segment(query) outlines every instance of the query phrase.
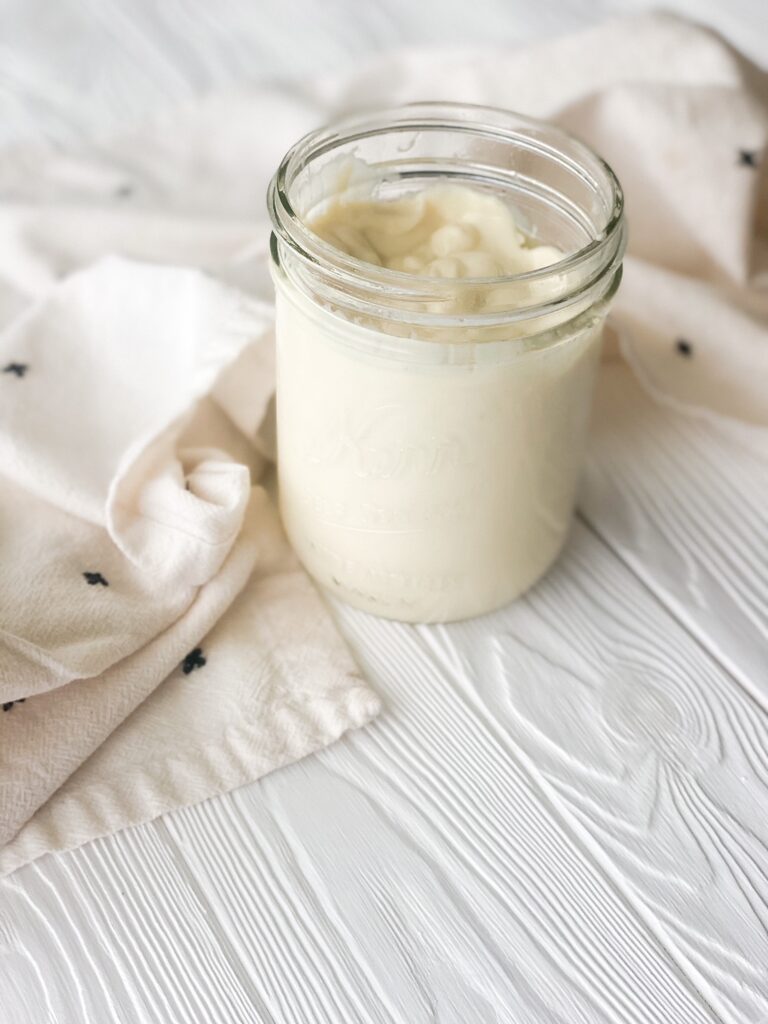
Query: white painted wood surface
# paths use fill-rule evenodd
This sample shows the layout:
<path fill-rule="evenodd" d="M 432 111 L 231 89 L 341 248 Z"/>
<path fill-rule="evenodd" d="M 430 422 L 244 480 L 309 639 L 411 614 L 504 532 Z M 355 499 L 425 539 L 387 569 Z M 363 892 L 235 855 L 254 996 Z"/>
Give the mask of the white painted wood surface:
<path fill-rule="evenodd" d="M 768 1022 L 768 457 L 719 429 L 654 406 L 620 364 L 603 374 L 579 518 L 563 560 L 529 596 L 495 615 L 466 624 L 417 628 L 380 621 L 338 606 L 339 623 L 387 705 L 379 722 L 322 753 L 238 792 L 21 870 L 0 884 L 0 1024 L 300 1024 L 361 1022 L 467 1024 L 674 1024 Z M 302 74 L 397 42 L 482 42 L 495 36 L 532 37 L 639 4 L 577 1 L 535 6 L 484 0 L 481 18 L 470 19 L 458 0 L 441 0 L 440 9 L 402 3 L 299 5 L 226 1 L 212 8 L 192 2 L 0 0 L 0 138 L 89 133 L 117 115 L 136 117 L 149 105 L 269 74 Z M 756 52 L 761 4 L 706 2 L 695 9 Z M 84 104 L 83 91 L 95 75 L 103 87 Z"/>

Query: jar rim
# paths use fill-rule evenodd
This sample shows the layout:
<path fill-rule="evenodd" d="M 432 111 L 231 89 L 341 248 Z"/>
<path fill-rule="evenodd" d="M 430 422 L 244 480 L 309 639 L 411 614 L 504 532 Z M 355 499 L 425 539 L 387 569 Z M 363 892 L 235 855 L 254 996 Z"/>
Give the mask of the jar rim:
<path fill-rule="evenodd" d="M 270 183 L 266 200 L 275 235 L 311 272 L 326 267 L 343 286 L 359 288 L 362 279 L 371 298 L 362 300 L 358 308 L 364 308 L 378 296 L 394 296 L 406 302 L 440 301 L 440 289 L 449 285 L 453 292 L 484 287 L 515 286 L 523 288 L 566 275 L 578 278 L 579 286 L 555 300 L 530 307 L 518 306 L 498 313 L 463 316 L 463 322 L 482 324 L 526 318 L 562 308 L 577 300 L 620 265 L 626 242 L 623 189 L 610 165 L 589 146 L 559 126 L 497 107 L 441 101 L 427 101 L 365 110 L 316 129 L 299 139 L 284 155 Z M 587 242 L 556 263 L 522 273 L 443 280 L 378 266 L 357 258 L 321 239 L 295 210 L 288 193 L 298 172 L 314 159 L 345 144 L 379 134 L 403 131 L 426 131 L 443 129 L 469 133 L 515 144 L 556 159 L 583 180 L 597 186 L 606 197 L 607 221 Z M 442 319 L 455 321 L 455 316 L 441 318 L 431 314 L 425 319 L 434 324 Z M 416 323 L 423 318 L 411 311 L 404 319 Z M 595 181 L 595 172 L 603 176 L 602 184 Z"/>

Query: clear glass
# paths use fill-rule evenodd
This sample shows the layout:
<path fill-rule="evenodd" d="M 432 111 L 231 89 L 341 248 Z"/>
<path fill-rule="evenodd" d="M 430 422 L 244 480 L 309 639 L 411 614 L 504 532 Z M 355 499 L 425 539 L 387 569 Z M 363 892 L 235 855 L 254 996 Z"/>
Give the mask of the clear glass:
<path fill-rule="evenodd" d="M 451 104 L 419 104 L 353 118 L 306 136 L 286 155 L 270 186 L 268 200 L 273 224 L 272 269 L 276 287 L 278 471 L 281 510 L 286 530 L 302 562 L 317 582 L 347 602 L 379 615 L 414 622 L 446 621 L 481 614 L 510 601 L 538 580 L 562 549 L 572 515 L 605 316 L 620 279 L 625 239 L 622 191 L 611 169 L 587 147 L 555 127 L 500 110 Z M 450 280 L 406 274 L 366 263 L 326 244 L 307 223 L 341 187 L 347 194 L 386 199 L 421 189 L 438 181 L 457 182 L 501 196 L 510 203 L 523 230 L 535 241 L 560 247 L 565 257 L 557 264 L 529 273 L 503 277 Z"/>

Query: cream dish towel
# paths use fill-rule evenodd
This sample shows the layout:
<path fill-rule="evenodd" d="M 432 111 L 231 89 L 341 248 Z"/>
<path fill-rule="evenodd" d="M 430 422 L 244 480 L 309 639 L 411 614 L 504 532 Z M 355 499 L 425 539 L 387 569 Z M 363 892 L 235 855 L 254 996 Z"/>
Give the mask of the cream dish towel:
<path fill-rule="evenodd" d="M 259 428 L 273 389 L 264 191 L 280 156 L 302 133 L 356 107 L 435 99 L 491 104 L 554 120 L 589 141 L 612 163 L 625 187 L 631 239 L 615 315 L 624 353 L 650 391 L 689 414 L 714 417 L 764 445 L 768 418 L 768 201 L 767 197 L 768 79 L 710 32 L 671 16 L 642 16 L 520 51 L 469 53 L 407 52 L 381 59 L 366 69 L 297 87 L 212 96 L 121 136 L 77 145 L 23 144 L 0 153 L 0 405 L 0 691 L 0 869 L 7 872 L 44 852 L 68 847 L 239 785 L 321 746 L 375 714 L 378 700 L 360 680 L 319 599 L 286 546 L 274 509 L 258 483 L 271 443 Z"/>
<path fill-rule="evenodd" d="M 270 309 L 195 270 L 150 265 L 111 256 L 69 276 L 15 320 L 0 337 L 0 698 L 0 867 L 4 873 L 49 850 L 63 849 L 245 783 L 331 742 L 376 714 L 379 700 L 362 682 L 319 597 L 294 559 L 264 488 L 256 485 L 266 461 L 252 442 L 273 390 Z"/>

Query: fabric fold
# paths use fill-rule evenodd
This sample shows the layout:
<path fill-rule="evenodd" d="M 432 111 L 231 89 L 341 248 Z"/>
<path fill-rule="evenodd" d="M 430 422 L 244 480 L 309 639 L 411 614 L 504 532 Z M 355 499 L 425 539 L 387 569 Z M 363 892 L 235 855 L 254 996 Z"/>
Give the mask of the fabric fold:
<path fill-rule="evenodd" d="M 379 702 L 360 678 L 321 600 L 293 559 L 266 491 L 255 484 L 267 465 L 254 440 L 273 391 L 270 309 L 194 269 L 145 264 L 111 256 L 61 281 L 0 336 L 0 392 L 0 701 L 0 872 L 51 849 L 62 849 L 239 785 L 320 747 L 373 716 Z"/>

